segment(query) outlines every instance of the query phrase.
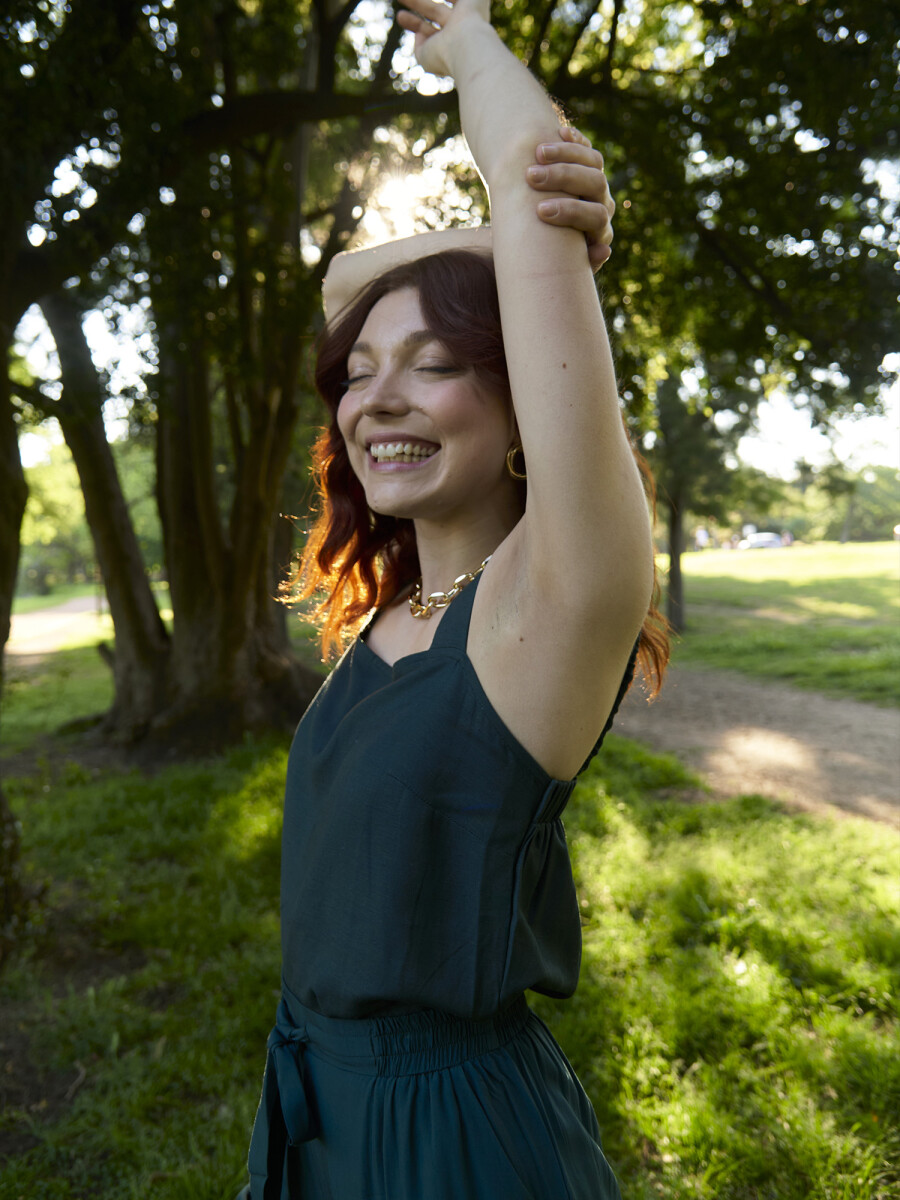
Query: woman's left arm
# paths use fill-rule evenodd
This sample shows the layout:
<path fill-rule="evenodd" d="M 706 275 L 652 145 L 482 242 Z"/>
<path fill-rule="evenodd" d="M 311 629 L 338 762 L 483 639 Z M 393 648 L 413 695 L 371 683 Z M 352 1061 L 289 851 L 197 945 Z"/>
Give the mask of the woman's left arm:
<path fill-rule="evenodd" d="M 558 127 L 556 112 L 539 84 L 503 44 L 489 22 L 486 0 L 458 0 L 452 5 L 425 0 L 403 0 L 414 12 L 397 14 L 399 22 L 416 33 L 417 55 L 425 69 L 453 75 L 459 95 L 462 127 L 489 192 L 493 243 L 505 346 L 514 403 L 528 474 L 528 503 L 522 533 L 529 582 L 577 618 L 603 621 L 610 634 L 633 637 L 647 608 L 652 578 L 652 552 L 645 496 L 620 414 L 612 357 L 592 274 L 584 253 L 583 239 L 569 228 L 552 229 L 537 216 L 527 173 L 534 163 L 535 145 L 546 145 L 546 166 L 551 169 Z M 562 192 L 548 194 L 549 201 L 566 199 Z"/>
<path fill-rule="evenodd" d="M 424 0 L 403 0 L 415 13 L 398 14 L 399 22 L 416 33 L 418 59 L 427 70 L 453 74 L 459 95 L 462 127 L 489 191 L 494 253 L 504 340 L 515 412 L 528 474 L 525 516 L 497 549 L 473 607 L 468 652 L 485 692 L 506 725 L 550 774 L 567 779 L 582 765 L 612 707 L 632 644 L 648 608 L 654 572 L 646 499 L 620 413 L 611 352 L 582 237 L 568 228 L 552 228 L 537 217 L 526 174 L 537 144 L 552 146 L 558 117 L 540 86 L 504 46 L 490 24 L 488 0 L 457 0 L 453 5 Z"/>

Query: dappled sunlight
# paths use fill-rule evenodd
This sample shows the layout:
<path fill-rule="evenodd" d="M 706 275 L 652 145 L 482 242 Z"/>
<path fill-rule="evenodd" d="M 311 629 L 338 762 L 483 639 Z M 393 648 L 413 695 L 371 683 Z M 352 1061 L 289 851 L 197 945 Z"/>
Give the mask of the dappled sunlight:
<path fill-rule="evenodd" d="M 709 764 L 715 769 L 733 768 L 743 759 L 751 759 L 757 764 L 767 761 L 782 768 L 788 767 L 813 774 L 818 772 L 816 757 L 811 748 L 789 735 L 768 729 L 751 726 L 738 726 L 720 734 L 716 748 L 708 753 Z"/>
<path fill-rule="evenodd" d="M 256 860 L 277 871 L 282 823 L 284 784 L 286 769 L 286 752 L 276 752 L 260 758 L 243 778 L 240 786 L 221 795 L 210 814 L 207 829 L 210 836 L 220 844 L 222 854 L 233 864 L 245 865 Z M 277 890 L 277 872 L 274 883 Z"/>
<path fill-rule="evenodd" d="M 863 604 L 846 601 L 832 601 L 810 596 L 796 597 L 795 603 L 798 607 L 816 616 L 841 620 L 855 621 L 874 620 L 880 616 L 879 608 L 872 604 Z M 883 603 L 891 607 L 900 607 L 900 600 L 889 586 L 886 585 Z"/>

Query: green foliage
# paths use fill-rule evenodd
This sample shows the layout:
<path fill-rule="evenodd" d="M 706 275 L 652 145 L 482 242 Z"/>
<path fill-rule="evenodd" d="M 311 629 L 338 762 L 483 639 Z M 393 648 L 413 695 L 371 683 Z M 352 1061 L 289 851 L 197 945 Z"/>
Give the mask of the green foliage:
<path fill-rule="evenodd" d="M 657 426 L 648 456 L 663 503 L 683 511 L 689 507 L 721 519 L 727 510 L 727 505 L 743 493 L 746 476 L 737 469 L 734 457 L 739 439 L 748 431 L 751 409 L 747 402 L 737 401 L 735 408 L 743 403 L 744 413 L 727 412 L 706 390 L 692 395 L 681 387 L 677 379 L 670 376 L 659 383 L 656 394 L 656 416 Z"/>
<path fill-rule="evenodd" d="M 674 646 L 675 661 L 739 670 L 754 676 L 784 680 L 796 686 L 891 706 L 900 705 L 900 590 L 898 584 L 900 557 L 896 543 L 801 546 L 796 545 L 778 550 L 706 551 L 684 557 L 685 586 L 690 616 L 684 635 Z"/>
<path fill-rule="evenodd" d="M 19 587 L 21 591 L 46 595 L 59 583 L 72 583 L 90 579 L 95 571 L 94 550 L 84 513 L 84 505 L 77 470 L 65 445 L 47 444 L 47 461 L 26 469 L 29 496 L 22 527 Z"/>
<path fill-rule="evenodd" d="M 851 475 L 843 471 L 836 481 L 833 475 L 815 476 L 803 486 L 795 484 L 785 490 L 785 503 L 773 512 L 781 528 L 787 528 L 797 537 L 809 541 L 875 541 L 891 539 L 895 527 L 900 521 L 900 472 L 888 465 L 868 466 Z"/>
<path fill-rule="evenodd" d="M 86 520 L 82 492 L 74 462 L 66 446 L 46 441 L 46 461 L 26 469 L 29 497 L 22 528 L 18 592 L 48 596 L 61 584 L 93 579 L 97 569 L 93 542 Z M 159 573 L 163 558 L 162 538 L 155 496 L 155 463 L 153 446 L 149 439 L 141 434 L 113 443 L 113 452 L 138 542 L 148 571 Z"/>
<path fill-rule="evenodd" d="M 112 446 L 116 466 L 145 567 L 150 574 L 157 576 L 163 571 L 164 553 L 158 508 L 156 502 L 156 473 L 155 450 L 152 439 L 144 434 L 115 441 Z"/>

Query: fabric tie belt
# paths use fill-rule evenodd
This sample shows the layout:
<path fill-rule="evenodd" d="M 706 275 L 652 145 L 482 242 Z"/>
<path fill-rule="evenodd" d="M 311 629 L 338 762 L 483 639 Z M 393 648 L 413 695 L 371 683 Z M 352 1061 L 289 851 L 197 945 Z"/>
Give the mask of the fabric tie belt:
<path fill-rule="evenodd" d="M 295 1025 L 283 997 L 278 1008 L 275 1025 L 267 1040 L 267 1056 L 260 1105 L 252 1135 L 248 1160 L 253 1200 L 280 1200 L 286 1147 L 312 1140 L 319 1136 L 318 1122 L 312 1103 L 303 1051 L 309 1040 L 305 1025 Z"/>
<path fill-rule="evenodd" d="M 290 1171 L 288 1148 L 317 1140 L 321 1135 L 320 1107 L 315 1091 L 334 1068 L 342 1080 L 367 1076 L 396 1078 L 440 1071 L 499 1048 L 523 1030 L 532 1016 L 522 995 L 508 1007 L 490 1017 L 475 1020 L 428 1010 L 378 1017 L 354 1019 L 326 1017 L 304 1006 L 285 984 L 274 1027 L 268 1039 L 266 1065 L 260 1102 L 249 1149 L 250 1193 L 251 1200 L 281 1200 L 286 1191 L 285 1171 Z"/>

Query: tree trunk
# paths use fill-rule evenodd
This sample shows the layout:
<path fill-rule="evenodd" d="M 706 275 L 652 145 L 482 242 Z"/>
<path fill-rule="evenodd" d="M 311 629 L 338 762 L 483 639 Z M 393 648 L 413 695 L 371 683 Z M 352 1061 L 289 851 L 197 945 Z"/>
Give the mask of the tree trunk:
<path fill-rule="evenodd" d="M 114 703 L 104 722 L 108 730 L 124 740 L 139 738 L 166 702 L 169 638 L 156 606 L 105 431 L 102 412 L 104 391 L 82 329 L 82 313 L 74 300 L 66 292 L 43 298 L 41 304 L 59 353 L 63 391 L 56 412 L 80 477 L 88 524 L 91 531 L 115 629 L 115 647 L 111 657 L 115 688 Z"/>
<path fill-rule="evenodd" d="M 671 498 L 667 501 L 668 517 L 669 565 L 667 595 L 667 618 L 673 630 L 678 634 L 684 631 L 684 610 L 683 581 L 681 565 L 681 556 L 683 552 L 683 513 L 677 499 Z"/>
<path fill-rule="evenodd" d="M 27 498 L 27 489 L 19 455 L 6 369 L 6 361 L 12 330 L 7 324 L 0 339 L 3 361 L 0 367 L 0 698 L 2 694 L 4 671 L 3 651 L 9 636 L 12 602 L 18 565 L 21 523 Z M 0 785 L 0 968 L 17 940 L 23 924 L 27 905 L 20 867 L 20 840 L 17 822 Z"/>
<path fill-rule="evenodd" d="M 237 735 L 243 728 L 275 725 L 288 729 L 296 724 L 321 682 L 319 675 L 298 663 L 291 652 L 285 621 L 275 605 L 273 575 L 283 566 L 278 551 L 277 506 L 296 414 L 288 380 L 283 388 L 271 388 L 261 402 L 246 396 L 247 436 L 237 455 L 235 490 L 226 530 L 217 508 L 207 373 L 208 352 L 199 337 L 184 338 L 168 330 L 161 340 L 157 489 L 174 617 L 173 651 L 170 675 L 173 706 L 155 722 L 158 734 L 208 745 Z"/>

